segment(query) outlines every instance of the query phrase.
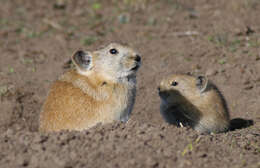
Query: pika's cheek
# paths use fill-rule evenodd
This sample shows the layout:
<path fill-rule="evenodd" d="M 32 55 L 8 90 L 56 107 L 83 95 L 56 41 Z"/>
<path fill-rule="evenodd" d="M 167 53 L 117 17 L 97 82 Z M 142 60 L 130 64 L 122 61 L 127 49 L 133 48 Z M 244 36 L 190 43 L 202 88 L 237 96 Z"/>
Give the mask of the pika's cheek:
<path fill-rule="evenodd" d="M 135 62 L 134 61 L 129 59 L 129 60 L 124 61 L 124 67 L 128 69 L 130 69 L 134 66 Z"/>

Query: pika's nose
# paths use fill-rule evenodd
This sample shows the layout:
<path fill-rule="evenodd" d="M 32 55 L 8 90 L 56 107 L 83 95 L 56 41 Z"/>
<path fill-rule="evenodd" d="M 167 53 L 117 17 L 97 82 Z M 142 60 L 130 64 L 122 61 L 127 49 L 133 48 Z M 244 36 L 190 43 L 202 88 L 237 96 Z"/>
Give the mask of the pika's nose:
<path fill-rule="evenodd" d="M 136 55 L 135 60 L 136 62 L 140 62 L 141 60 L 141 59 L 140 55 Z"/>

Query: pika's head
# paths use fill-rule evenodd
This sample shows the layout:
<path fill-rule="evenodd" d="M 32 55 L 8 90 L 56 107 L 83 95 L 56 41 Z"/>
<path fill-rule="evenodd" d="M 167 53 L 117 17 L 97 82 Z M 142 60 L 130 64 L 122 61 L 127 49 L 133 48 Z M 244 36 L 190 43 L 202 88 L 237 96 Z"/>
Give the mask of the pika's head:
<path fill-rule="evenodd" d="M 132 75 L 135 75 L 141 64 L 141 58 L 137 52 L 130 48 L 116 43 L 112 43 L 107 46 L 106 47 L 96 51 L 91 52 L 79 50 L 72 56 L 72 60 L 73 62 L 76 66 L 78 70 L 78 72 L 84 75 L 87 75 L 93 72 L 97 73 L 102 74 L 106 77 L 112 80 L 119 80 L 117 79 L 128 77 Z"/>
<path fill-rule="evenodd" d="M 192 99 L 197 97 L 198 98 L 207 90 L 208 86 L 208 79 L 204 76 L 197 76 L 197 77 L 189 75 L 172 75 L 162 80 L 158 88 L 160 98 L 166 103 L 175 104 L 181 103 L 184 99 Z"/>

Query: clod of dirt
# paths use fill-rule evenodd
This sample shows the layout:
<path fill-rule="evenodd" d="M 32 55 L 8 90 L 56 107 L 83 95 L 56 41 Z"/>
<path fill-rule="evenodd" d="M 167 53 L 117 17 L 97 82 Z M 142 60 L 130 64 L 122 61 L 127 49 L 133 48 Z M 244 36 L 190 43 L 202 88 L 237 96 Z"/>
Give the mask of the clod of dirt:
<path fill-rule="evenodd" d="M 53 5 L 54 9 L 65 9 L 66 7 L 66 1 L 64 0 L 56 0 L 55 4 Z"/>
<path fill-rule="evenodd" d="M 8 89 L 6 85 L 4 86 L 0 86 L 0 96 L 5 95 L 7 93 Z"/>
<path fill-rule="evenodd" d="M 123 13 L 119 15 L 118 18 L 119 23 L 124 24 L 125 24 L 130 22 L 130 14 L 126 13 Z"/>
<path fill-rule="evenodd" d="M 205 74 L 207 76 L 215 76 L 218 72 L 218 71 L 212 68 L 211 68 L 207 70 Z"/>
<path fill-rule="evenodd" d="M 259 55 L 257 55 L 255 60 L 258 61 L 260 60 L 260 52 Z"/>
<path fill-rule="evenodd" d="M 244 87 L 245 90 L 249 90 L 253 89 L 254 86 L 252 85 L 248 85 Z"/>
<path fill-rule="evenodd" d="M 188 17 L 191 19 L 197 19 L 199 16 L 197 11 L 191 8 L 189 9 L 188 10 Z"/>
<path fill-rule="evenodd" d="M 235 32 L 237 33 L 234 33 L 238 36 L 243 36 L 244 35 L 248 36 L 253 34 L 254 33 L 256 32 L 250 27 L 248 26 L 245 28 L 241 29 L 235 28 Z"/>
<path fill-rule="evenodd" d="M 245 31 L 246 35 L 250 35 L 256 32 L 250 27 L 248 25 L 246 28 L 246 33 Z"/>

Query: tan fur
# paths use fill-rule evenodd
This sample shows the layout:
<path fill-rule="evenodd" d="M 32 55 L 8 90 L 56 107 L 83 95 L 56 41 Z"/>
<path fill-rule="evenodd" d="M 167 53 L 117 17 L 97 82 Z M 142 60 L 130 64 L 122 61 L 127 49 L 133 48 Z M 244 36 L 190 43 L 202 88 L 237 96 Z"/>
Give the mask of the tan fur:
<path fill-rule="evenodd" d="M 91 53 L 93 57 L 92 68 L 88 70 L 84 70 L 84 68 L 79 68 L 70 70 L 64 74 L 52 85 L 47 98 L 40 115 L 40 131 L 48 132 L 48 131 L 71 130 L 80 130 L 87 129 L 99 123 L 108 123 L 116 120 L 120 120 L 126 122 L 128 119 L 134 104 L 136 87 L 135 74 L 136 70 L 129 70 L 132 68 L 140 64 L 134 60 L 137 54 L 132 49 L 114 43 L 102 49 Z M 112 55 L 108 53 L 111 48 L 115 48 L 120 52 L 116 55 Z M 108 61 L 115 61 L 113 64 Z M 122 69 L 117 69 L 119 67 Z"/>
<path fill-rule="evenodd" d="M 221 94 L 215 86 L 211 82 L 206 83 L 206 90 L 200 89 L 196 86 L 196 77 L 188 75 L 180 75 L 176 74 L 178 75 L 173 75 L 163 80 L 160 84 L 160 96 L 162 101 L 161 106 L 161 113 L 166 121 L 173 123 L 178 125 L 175 114 L 178 109 L 187 120 L 187 125 L 189 125 L 199 132 L 204 133 L 208 133 L 213 132 L 215 133 L 227 131 L 229 127 L 229 115 L 225 100 L 224 99 Z M 174 81 L 178 82 L 178 86 L 173 86 L 170 84 Z"/>

